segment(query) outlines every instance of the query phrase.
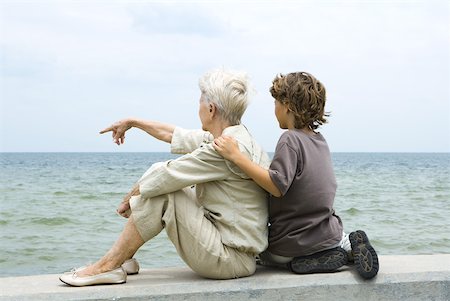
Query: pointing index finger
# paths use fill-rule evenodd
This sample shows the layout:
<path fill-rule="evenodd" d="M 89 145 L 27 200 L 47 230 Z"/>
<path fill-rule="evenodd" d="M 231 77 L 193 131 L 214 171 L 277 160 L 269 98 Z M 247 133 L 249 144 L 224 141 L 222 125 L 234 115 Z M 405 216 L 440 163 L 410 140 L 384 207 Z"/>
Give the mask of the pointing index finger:
<path fill-rule="evenodd" d="M 109 127 L 99 132 L 100 134 L 104 134 L 105 133 L 113 130 L 112 126 Z"/>

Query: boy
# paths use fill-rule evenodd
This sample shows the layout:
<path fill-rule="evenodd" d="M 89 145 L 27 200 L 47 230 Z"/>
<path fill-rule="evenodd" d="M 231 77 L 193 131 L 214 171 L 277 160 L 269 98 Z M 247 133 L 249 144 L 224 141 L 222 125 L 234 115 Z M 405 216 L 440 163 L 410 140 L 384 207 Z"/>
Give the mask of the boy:
<path fill-rule="evenodd" d="M 255 164 L 240 152 L 235 140 L 229 137 L 223 136 L 214 140 L 214 147 L 222 156 L 234 163 L 263 188 L 270 193 L 269 202 L 269 248 L 260 255 L 261 264 L 287 265 L 293 272 L 301 274 L 320 272 L 332 272 L 346 264 L 349 258 L 353 258 L 357 271 L 364 279 L 374 278 L 379 268 L 377 255 L 364 232 L 359 230 L 346 235 L 343 231 L 341 219 L 334 213 L 333 204 L 337 186 L 331 160 L 331 155 L 325 139 L 316 129 L 327 121 L 325 110 L 326 92 L 324 86 L 311 74 L 304 72 L 297 72 L 275 77 L 270 91 L 275 100 L 275 114 L 281 129 L 288 129 L 281 135 L 276 148 L 273 160 L 268 171 Z"/>

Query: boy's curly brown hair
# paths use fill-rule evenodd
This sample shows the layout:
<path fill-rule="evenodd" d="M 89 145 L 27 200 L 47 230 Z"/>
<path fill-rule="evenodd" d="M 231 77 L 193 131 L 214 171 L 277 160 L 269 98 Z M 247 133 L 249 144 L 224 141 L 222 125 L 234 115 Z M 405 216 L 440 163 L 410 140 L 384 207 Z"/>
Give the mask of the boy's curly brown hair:
<path fill-rule="evenodd" d="M 295 115 L 295 128 L 300 129 L 307 127 L 313 130 L 317 129 L 321 125 L 327 122 L 325 117 L 329 117 L 329 114 L 324 111 L 326 99 L 326 90 L 322 83 L 309 73 L 305 72 L 296 72 L 285 75 L 281 74 L 277 75 L 273 81 L 270 91 L 273 97 L 278 101 L 288 104 L 288 108 Z"/>

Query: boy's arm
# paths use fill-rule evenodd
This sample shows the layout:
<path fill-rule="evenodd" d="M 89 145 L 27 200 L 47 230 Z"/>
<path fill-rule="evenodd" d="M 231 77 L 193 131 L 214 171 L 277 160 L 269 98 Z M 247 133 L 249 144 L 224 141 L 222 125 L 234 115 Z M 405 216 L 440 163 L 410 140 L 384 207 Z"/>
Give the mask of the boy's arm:
<path fill-rule="evenodd" d="M 268 171 L 257 164 L 253 162 L 243 154 L 239 150 L 236 140 L 234 138 L 227 136 L 222 136 L 215 139 L 213 143 L 215 150 L 226 159 L 233 162 L 235 164 L 245 173 L 251 178 L 260 186 L 275 197 L 281 197 L 281 192 L 274 183 L 271 178 Z"/>

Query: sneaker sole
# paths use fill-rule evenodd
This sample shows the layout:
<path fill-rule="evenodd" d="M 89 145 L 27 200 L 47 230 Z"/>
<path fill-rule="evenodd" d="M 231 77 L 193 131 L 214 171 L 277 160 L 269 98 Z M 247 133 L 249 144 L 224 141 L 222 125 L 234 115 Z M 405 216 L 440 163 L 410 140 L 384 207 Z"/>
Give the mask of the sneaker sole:
<path fill-rule="evenodd" d="M 295 257 L 288 265 L 291 271 L 298 274 L 322 273 L 333 272 L 347 263 L 347 253 L 344 249 L 340 248 L 334 248 L 336 249 L 327 250 L 316 253 L 311 255 L 299 257 Z"/>
<path fill-rule="evenodd" d="M 350 233 L 349 238 L 354 258 L 354 263 L 357 271 L 363 279 L 370 279 L 376 276 L 378 272 L 379 268 L 379 263 L 377 254 L 374 248 L 372 247 L 366 234 L 364 231 L 358 230 L 358 231 Z"/>

